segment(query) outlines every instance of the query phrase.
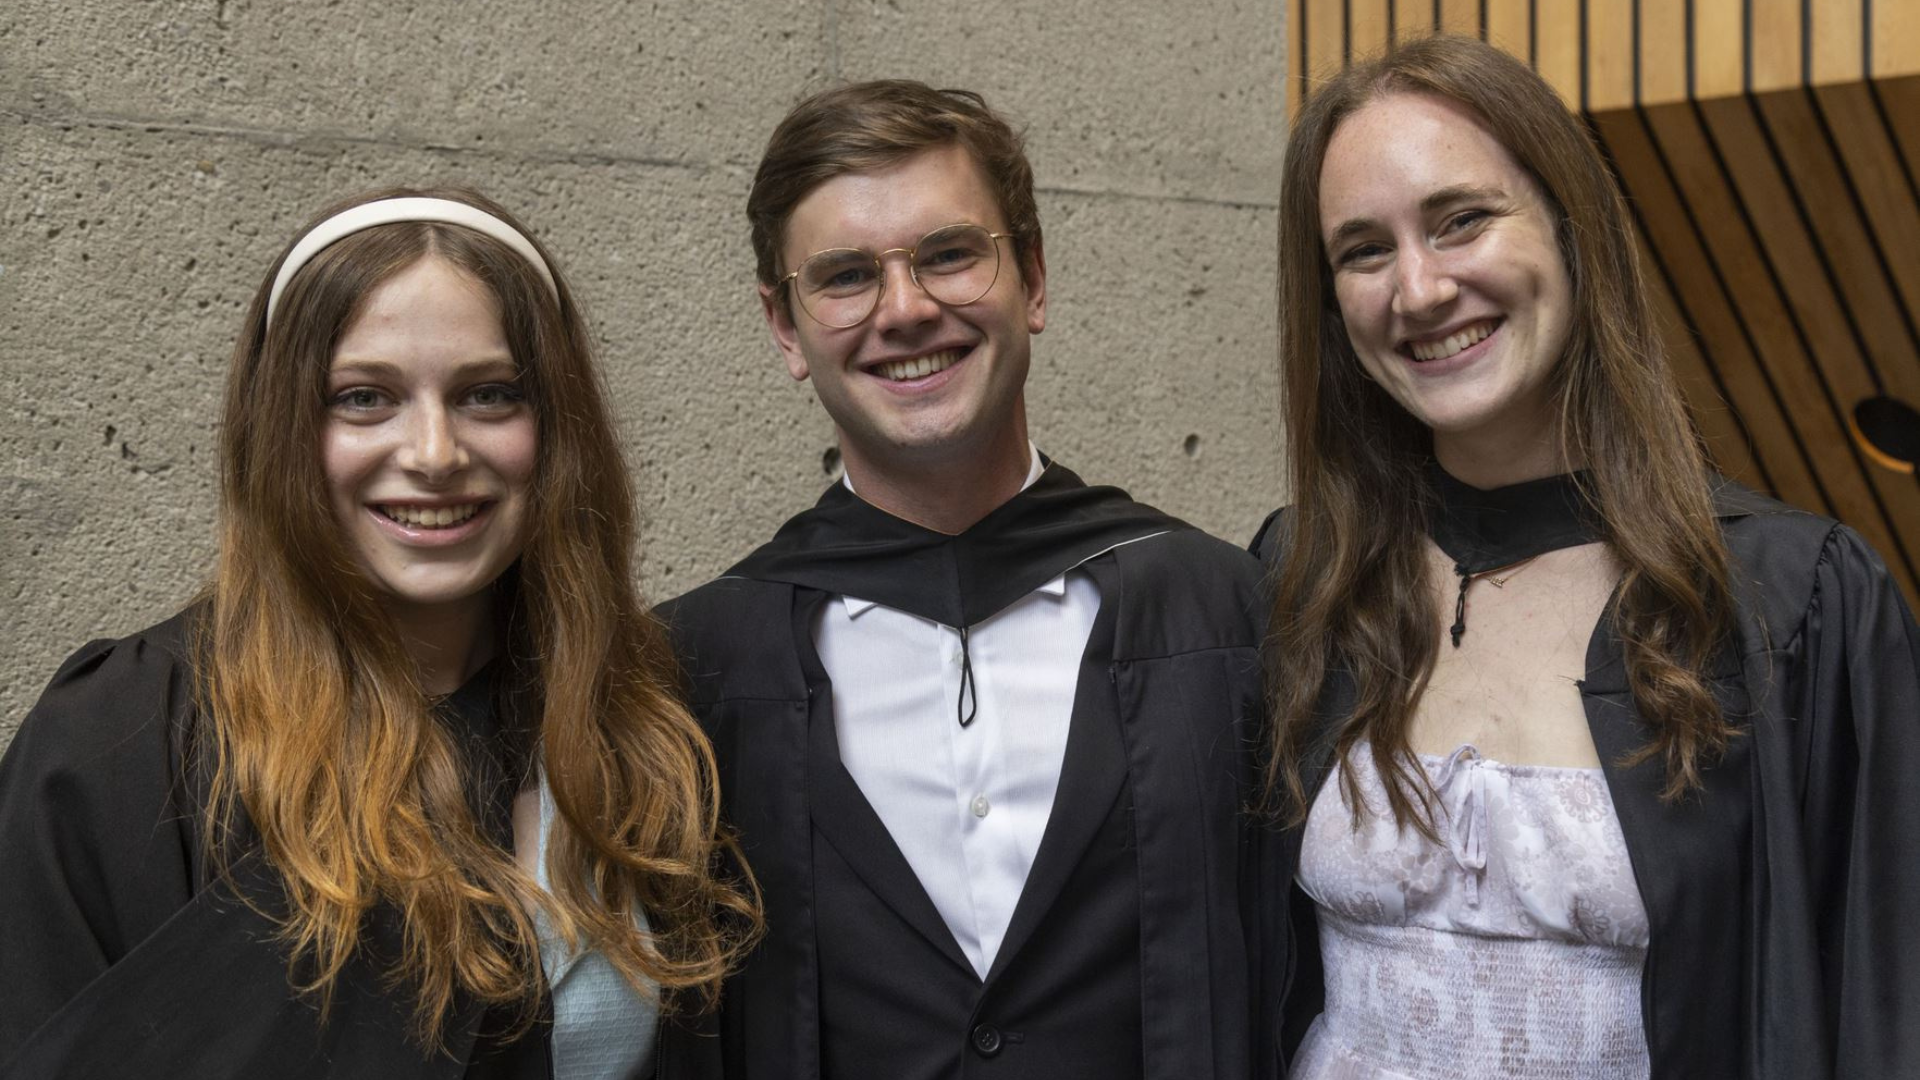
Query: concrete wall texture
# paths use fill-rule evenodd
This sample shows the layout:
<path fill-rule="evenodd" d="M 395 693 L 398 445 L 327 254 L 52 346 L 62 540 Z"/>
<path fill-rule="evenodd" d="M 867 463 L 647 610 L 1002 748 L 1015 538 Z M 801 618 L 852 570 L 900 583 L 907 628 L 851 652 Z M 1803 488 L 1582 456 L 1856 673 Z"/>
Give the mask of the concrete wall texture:
<path fill-rule="evenodd" d="M 0 498 L 0 736 L 4 744 L 63 657 L 90 638 L 127 634 L 178 609 L 205 577 L 213 551 L 217 422 L 223 372 L 244 307 L 273 256 L 310 212 L 349 192 L 399 183 L 462 182 L 489 192 L 529 222 L 569 272 L 597 333 L 642 495 L 644 588 L 659 600 L 714 575 L 815 497 L 825 481 L 832 429 L 810 390 L 785 376 L 758 314 L 742 207 L 769 129 L 799 97 L 837 81 L 898 75 L 977 90 L 1028 127 L 1048 244 L 1050 321 L 1036 348 L 1028 399 L 1036 442 L 1092 481 L 1113 483 L 1227 538 L 1243 542 L 1281 494 L 1273 313 L 1275 200 L 1283 130 L 1284 5 L 1278 0 L 945 0 L 500 0 L 9 0 L 0 10 Z"/>

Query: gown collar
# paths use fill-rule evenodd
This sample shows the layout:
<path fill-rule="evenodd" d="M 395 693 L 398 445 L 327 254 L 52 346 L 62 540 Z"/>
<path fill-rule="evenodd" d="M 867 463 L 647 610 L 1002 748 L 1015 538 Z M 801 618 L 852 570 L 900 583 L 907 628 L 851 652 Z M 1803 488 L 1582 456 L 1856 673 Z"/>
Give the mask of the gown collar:
<path fill-rule="evenodd" d="M 1585 472 L 1566 473 L 1488 490 L 1477 489 L 1449 475 L 1435 461 L 1427 467 L 1435 504 L 1428 528 L 1433 540 L 1454 563 L 1456 574 L 1475 575 L 1517 563 L 1551 551 L 1592 543 L 1605 538 L 1600 516 L 1581 490 L 1591 484 Z"/>
<path fill-rule="evenodd" d="M 946 535 L 894 516 L 862 500 L 843 483 L 832 484 L 816 505 L 786 522 L 773 539 L 727 572 L 725 576 L 777 582 L 874 602 L 957 630 L 962 664 L 955 719 L 966 728 L 977 715 L 968 631 L 1067 571 L 1113 548 L 1190 526 L 1136 502 L 1118 488 L 1087 485 L 1065 468 L 1042 458 L 1039 475 L 1030 485 L 958 535 Z"/>
<path fill-rule="evenodd" d="M 771 541 L 728 570 L 724 576 L 785 583 L 874 602 L 958 629 L 979 624 L 1068 570 L 1113 547 L 1191 526 L 1134 501 L 1120 488 L 1088 485 L 1060 464 L 1047 461 L 1033 483 L 960 534 L 943 534 L 886 513 L 835 482 L 814 506 L 786 522 Z"/>
<path fill-rule="evenodd" d="M 1449 639 L 1457 649 L 1465 636 L 1469 588 L 1477 578 L 1488 575 L 1497 586 L 1505 582 L 1493 572 L 1517 566 L 1548 552 L 1602 540 L 1605 534 L 1598 513 L 1581 491 L 1590 482 L 1584 473 L 1561 474 L 1489 490 L 1475 488 L 1453 478 L 1435 462 L 1429 464 L 1430 486 L 1434 496 L 1434 508 L 1429 518 L 1430 536 L 1453 563 L 1459 582 Z"/>

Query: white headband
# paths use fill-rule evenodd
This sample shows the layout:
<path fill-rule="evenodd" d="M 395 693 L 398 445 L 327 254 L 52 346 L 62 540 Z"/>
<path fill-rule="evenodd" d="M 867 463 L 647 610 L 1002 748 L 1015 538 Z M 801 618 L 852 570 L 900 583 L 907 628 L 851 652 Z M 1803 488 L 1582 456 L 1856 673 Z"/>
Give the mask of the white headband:
<path fill-rule="evenodd" d="M 328 246 L 353 233 L 384 224 L 414 221 L 441 222 L 467 227 L 506 244 L 530 263 L 539 273 L 557 299 L 558 290 L 548 265 L 527 237 L 502 220 L 474 206 L 453 200 L 425 197 L 406 197 L 374 201 L 352 207 L 319 223 L 299 240 L 282 264 L 273 283 L 268 300 L 267 321 L 270 325 L 284 288 L 303 265 Z"/>

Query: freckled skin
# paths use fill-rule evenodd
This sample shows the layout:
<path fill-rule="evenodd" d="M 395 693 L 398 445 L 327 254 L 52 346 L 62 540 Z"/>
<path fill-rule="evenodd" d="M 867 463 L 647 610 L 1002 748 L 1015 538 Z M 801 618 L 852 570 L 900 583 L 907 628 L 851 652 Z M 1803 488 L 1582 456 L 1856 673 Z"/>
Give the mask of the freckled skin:
<path fill-rule="evenodd" d="M 1320 218 L 1342 321 L 1365 371 L 1433 432 L 1439 460 L 1457 477 L 1484 488 L 1560 472 L 1551 375 L 1567 344 L 1572 310 L 1571 282 L 1554 237 L 1554 213 L 1546 197 L 1471 111 L 1448 99 L 1399 92 L 1376 99 L 1343 122 L 1330 140 L 1321 175 Z M 1414 362 L 1404 346 L 1486 320 L 1498 321 L 1494 335 L 1473 349 L 1474 362 L 1449 373 Z M 1430 206 L 1425 202 L 1446 191 L 1465 189 L 1475 195 Z M 1343 223 L 1364 222 L 1367 228 L 1335 238 Z"/>
<path fill-rule="evenodd" d="M 1451 559 L 1428 542 L 1430 602 L 1443 624 L 1434 670 L 1409 732 L 1415 751 L 1445 756 L 1464 743 L 1473 743 L 1487 758 L 1512 763 L 1596 768 L 1599 764 L 1577 685 L 1585 676 L 1587 648 L 1621 568 L 1604 544 L 1591 544 L 1547 553 L 1512 574 L 1502 588 L 1483 577 L 1470 586 L 1466 632 L 1457 650 L 1446 637 L 1445 626 L 1451 624 L 1459 584 Z"/>
<path fill-rule="evenodd" d="M 1487 489 L 1562 472 L 1552 375 L 1566 348 L 1572 315 L 1571 283 L 1555 241 L 1552 204 L 1471 111 L 1440 97 L 1401 93 L 1380 97 L 1342 122 L 1330 142 L 1321 177 L 1321 225 L 1342 320 L 1362 366 L 1401 406 L 1433 431 L 1436 455 L 1450 474 Z M 1599 764 L 1578 691 L 1590 639 L 1621 570 L 1610 551 L 1600 543 L 1546 553 L 1511 575 L 1503 588 L 1482 577 L 1469 588 L 1467 633 L 1456 649 L 1447 636 L 1460 583 L 1450 558 L 1427 542 L 1429 604 L 1442 624 L 1433 673 L 1411 724 L 1410 739 L 1415 751 L 1443 756 L 1469 742 L 1491 759 L 1514 764 L 1593 767 Z M 1449 360 L 1415 362 L 1408 342 L 1429 342 L 1491 319 L 1495 333 Z"/>

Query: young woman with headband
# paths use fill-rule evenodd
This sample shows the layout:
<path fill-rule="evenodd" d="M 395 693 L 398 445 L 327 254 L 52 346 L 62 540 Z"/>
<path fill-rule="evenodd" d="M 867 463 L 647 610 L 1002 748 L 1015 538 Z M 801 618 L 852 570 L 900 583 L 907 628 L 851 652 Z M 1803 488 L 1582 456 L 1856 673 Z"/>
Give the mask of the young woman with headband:
<path fill-rule="evenodd" d="M 1406 44 L 1315 87 L 1286 148 L 1280 219 L 1280 317 L 1293 507 L 1272 519 L 1257 545 L 1273 564 L 1271 796 L 1285 829 L 1267 866 L 1263 1072 L 1302 1080 L 1906 1076 L 1920 1060 L 1920 857 L 1920 633 L 1878 556 L 1850 529 L 1759 496 L 1710 473 L 1660 344 L 1628 210 L 1589 134 L 1526 65 L 1476 40 L 1440 37 Z"/>
<path fill-rule="evenodd" d="M 0 1073 L 23 1076 L 458 1076 L 594 1078 L 703 1075 L 715 1056 L 693 1029 L 758 925 L 748 885 L 714 875 L 727 844 L 716 823 L 713 758 L 694 720 L 673 695 L 671 654 L 632 586 L 633 499 L 580 310 L 546 252 L 499 206 L 468 190 L 382 192 L 329 210 L 297 238 L 255 294 L 229 372 L 221 445 L 220 551 L 210 585 L 188 610 L 144 632 L 85 646 L 60 669 L 0 762 Z"/>

